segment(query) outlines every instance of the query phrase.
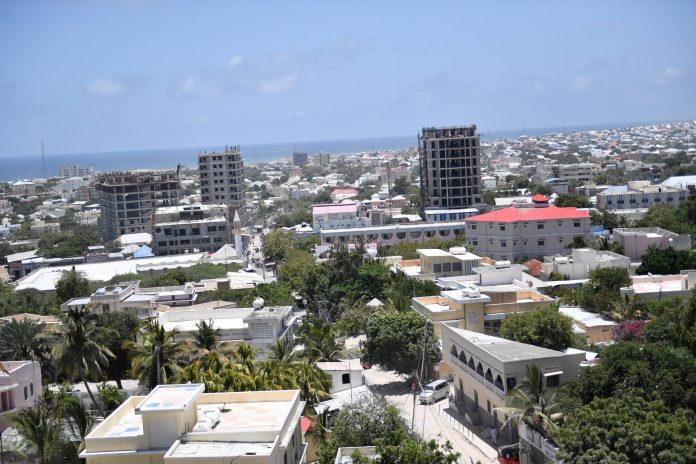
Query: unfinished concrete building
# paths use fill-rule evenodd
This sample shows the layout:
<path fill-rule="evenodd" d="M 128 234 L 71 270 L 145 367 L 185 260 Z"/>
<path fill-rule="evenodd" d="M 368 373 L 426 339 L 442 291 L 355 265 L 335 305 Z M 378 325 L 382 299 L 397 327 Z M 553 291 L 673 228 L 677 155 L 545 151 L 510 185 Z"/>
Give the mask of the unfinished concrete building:
<path fill-rule="evenodd" d="M 154 211 L 157 207 L 177 205 L 180 193 L 180 186 L 177 173 L 173 171 L 146 171 L 142 172 L 115 172 L 100 174 L 95 184 L 101 209 L 100 226 L 105 240 L 111 240 L 121 235 L 129 233 L 151 232 Z"/>
<path fill-rule="evenodd" d="M 244 175 L 243 162 L 239 145 L 231 147 L 226 146 L 223 153 L 199 153 L 198 157 L 202 202 L 206 204 L 218 204 L 223 203 L 229 206 L 231 212 L 242 208 L 244 204 Z"/>
<path fill-rule="evenodd" d="M 445 209 L 460 208 L 480 205 L 482 201 L 480 162 L 480 144 L 475 125 L 463 127 L 435 128 L 424 128 L 418 136 L 419 144 L 419 156 L 422 208 L 436 208 Z"/>

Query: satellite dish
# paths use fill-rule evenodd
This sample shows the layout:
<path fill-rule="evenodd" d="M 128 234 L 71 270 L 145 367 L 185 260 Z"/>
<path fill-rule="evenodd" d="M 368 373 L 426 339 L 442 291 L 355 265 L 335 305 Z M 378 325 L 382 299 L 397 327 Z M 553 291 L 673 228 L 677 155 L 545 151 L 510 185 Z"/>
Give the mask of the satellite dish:
<path fill-rule="evenodd" d="M 257 297 L 253 302 L 253 308 L 256 310 L 262 309 L 264 306 L 265 301 L 264 300 L 263 298 Z"/>

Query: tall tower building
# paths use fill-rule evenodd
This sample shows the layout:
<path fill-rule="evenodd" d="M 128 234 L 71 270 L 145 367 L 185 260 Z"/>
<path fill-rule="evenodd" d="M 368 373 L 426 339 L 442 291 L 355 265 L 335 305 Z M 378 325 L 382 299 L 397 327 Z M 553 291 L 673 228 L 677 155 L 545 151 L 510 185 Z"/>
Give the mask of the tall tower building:
<path fill-rule="evenodd" d="M 230 208 L 230 217 L 234 215 L 232 211 L 242 209 L 244 202 L 244 175 L 243 162 L 239 146 L 230 147 L 226 146 L 223 153 L 199 153 L 198 157 L 202 202 L 206 204 L 226 203 Z"/>
<path fill-rule="evenodd" d="M 422 204 L 422 208 L 441 208 L 445 209 L 462 208 L 480 205 L 482 200 L 480 161 L 480 142 L 475 125 L 463 127 L 437 128 L 424 128 L 418 136 L 419 148 L 420 181 Z"/>
<path fill-rule="evenodd" d="M 115 172 L 99 174 L 95 184 L 95 188 L 101 208 L 100 226 L 104 240 L 111 240 L 123 234 L 144 232 L 151 233 L 154 212 L 157 207 L 178 205 L 180 190 L 180 184 L 176 171 L 143 171 L 141 172 Z"/>
<path fill-rule="evenodd" d="M 293 165 L 295 166 L 302 167 L 308 164 L 308 155 L 309 154 L 305 153 L 294 152 L 293 155 Z"/>

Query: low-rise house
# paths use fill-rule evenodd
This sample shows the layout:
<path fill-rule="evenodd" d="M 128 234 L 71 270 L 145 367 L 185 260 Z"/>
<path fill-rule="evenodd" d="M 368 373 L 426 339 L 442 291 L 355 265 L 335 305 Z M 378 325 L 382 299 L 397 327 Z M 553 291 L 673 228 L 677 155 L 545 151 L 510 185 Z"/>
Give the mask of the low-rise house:
<path fill-rule="evenodd" d="M 419 260 L 405 260 L 394 264 L 395 271 L 402 272 L 408 276 L 424 280 L 435 280 L 441 277 L 456 276 L 474 275 L 473 269 L 479 267 L 481 263 L 481 258 L 475 254 L 467 252 L 465 247 L 454 247 L 447 251 L 439 249 L 418 249 Z"/>
<path fill-rule="evenodd" d="M 576 377 L 585 358 L 584 353 L 565 353 L 449 326 L 442 325 L 443 362 L 452 370 L 455 402 L 460 412 L 465 413 L 474 425 L 496 426 L 504 438 L 513 441 L 517 441 L 516 430 L 501 429 L 507 418 L 495 410 L 508 404 L 505 395 L 526 379 L 528 367 L 535 366 L 541 370 L 546 389 L 551 393 L 564 383 Z"/>
<path fill-rule="evenodd" d="M 337 243 L 375 243 L 379 246 L 390 246 L 402 242 L 420 242 L 434 238 L 438 238 L 442 240 L 451 240 L 463 234 L 465 227 L 463 222 L 439 222 L 437 223 L 398 224 L 364 227 L 345 228 L 329 230 L 321 230 L 321 245 L 331 245 Z"/>
<path fill-rule="evenodd" d="M 613 339 L 616 322 L 606 320 L 597 314 L 588 312 L 579 307 L 574 307 L 560 306 L 559 312 L 568 317 L 573 321 L 573 328 L 575 333 L 581 335 L 585 340 L 587 344 L 610 343 Z"/>
<path fill-rule="evenodd" d="M 612 240 L 621 245 L 624 249 L 625 255 L 636 261 L 640 261 L 647 250 L 651 246 L 659 249 L 663 249 L 671 247 L 677 250 L 687 250 L 691 249 L 691 236 L 687 234 L 679 234 L 663 229 L 655 227 L 647 228 L 617 228 L 613 230 Z"/>
<path fill-rule="evenodd" d="M 95 313 L 99 314 L 113 312 L 129 312 L 135 314 L 141 318 L 152 317 L 156 315 L 157 299 L 157 293 L 141 293 L 139 286 L 139 282 L 131 282 L 116 285 L 103 287 L 98 289 L 91 295 L 87 297 L 73 298 L 61 304 L 61 309 L 65 311 L 72 309 L 88 308 Z"/>
<path fill-rule="evenodd" d="M 305 405 L 298 390 L 204 393 L 204 384 L 185 384 L 181 385 L 158 385 L 148 396 L 132 396 L 85 437 L 85 448 L 79 455 L 89 464 L 196 463 L 275 464 L 304 464 L 306 447 L 303 442 L 300 420 Z"/>
<path fill-rule="evenodd" d="M 157 317 L 158 322 L 167 330 L 177 330 L 177 341 L 192 342 L 198 330 L 197 324 L 203 321 L 220 330 L 219 341 L 222 347 L 234 347 L 241 343 L 251 344 L 256 352 L 258 358 L 264 359 L 274 344 L 279 340 L 285 341 L 288 346 L 292 346 L 295 327 L 295 317 L 290 306 L 273 306 L 253 308 L 239 308 L 233 303 L 221 301 L 210 302 L 179 308 L 169 308 L 161 305 Z"/>
<path fill-rule="evenodd" d="M 0 361 L 0 432 L 4 431 L 9 425 L 9 417 L 19 409 L 31 407 L 35 404 L 36 400 L 42 393 L 41 367 L 38 361 Z"/>
<path fill-rule="evenodd" d="M 552 273 L 560 275 L 566 280 L 585 279 L 589 278 L 590 272 L 596 269 L 609 268 L 623 268 L 630 272 L 631 264 L 631 258 L 609 251 L 600 251 L 589 248 L 574 248 L 569 256 L 565 256 L 561 255 L 544 257 L 544 263 L 542 267 L 543 276 L 547 278 L 551 276 Z"/>
<path fill-rule="evenodd" d="M 683 270 L 677 275 L 643 275 L 631 277 L 632 282 L 630 287 L 622 287 L 620 291 L 622 298 L 629 298 L 638 297 L 639 299 L 656 300 L 675 297 L 687 301 L 691 296 L 696 285 L 696 270 Z"/>
<path fill-rule="evenodd" d="M 358 387 L 364 385 L 363 369 L 359 359 L 351 359 L 349 360 L 330 362 L 317 362 L 317 367 L 324 372 L 329 375 L 332 381 L 332 385 L 328 394 L 332 394 Z"/>

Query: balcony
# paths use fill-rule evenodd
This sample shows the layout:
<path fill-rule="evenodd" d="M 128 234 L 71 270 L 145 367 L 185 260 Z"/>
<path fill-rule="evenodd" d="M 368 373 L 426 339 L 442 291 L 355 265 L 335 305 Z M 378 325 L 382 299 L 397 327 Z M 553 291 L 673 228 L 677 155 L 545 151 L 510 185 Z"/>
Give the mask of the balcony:
<path fill-rule="evenodd" d="M 475 379 L 480 384 L 501 398 L 505 396 L 504 387 L 501 380 L 500 386 L 497 386 L 495 381 L 485 379 L 485 374 L 482 376 L 471 368 L 451 352 L 450 351 L 448 361 L 449 365 L 457 368 L 466 375 Z"/>

